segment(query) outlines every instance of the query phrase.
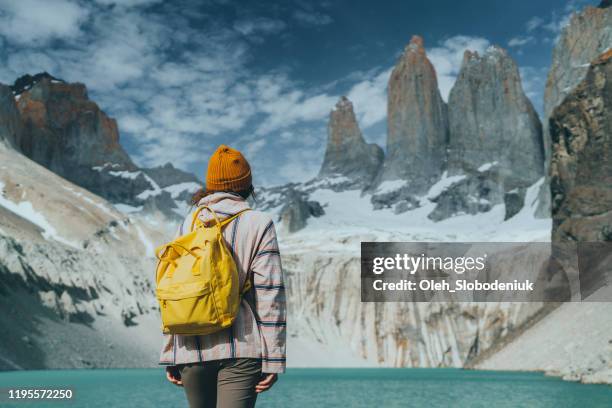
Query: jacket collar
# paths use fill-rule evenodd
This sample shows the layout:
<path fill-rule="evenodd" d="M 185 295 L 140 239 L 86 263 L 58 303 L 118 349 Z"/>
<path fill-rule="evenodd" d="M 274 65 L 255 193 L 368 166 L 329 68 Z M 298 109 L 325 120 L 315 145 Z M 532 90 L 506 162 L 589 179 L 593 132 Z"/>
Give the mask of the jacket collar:
<path fill-rule="evenodd" d="M 211 194 L 204 197 L 199 201 L 198 206 L 204 205 L 210 207 L 217 215 L 221 220 L 229 217 L 239 212 L 250 208 L 249 202 L 237 194 L 228 192 L 217 192 L 212 194 Z M 207 221 L 212 219 L 212 215 L 209 211 L 203 210 L 198 217 L 203 221 Z"/>

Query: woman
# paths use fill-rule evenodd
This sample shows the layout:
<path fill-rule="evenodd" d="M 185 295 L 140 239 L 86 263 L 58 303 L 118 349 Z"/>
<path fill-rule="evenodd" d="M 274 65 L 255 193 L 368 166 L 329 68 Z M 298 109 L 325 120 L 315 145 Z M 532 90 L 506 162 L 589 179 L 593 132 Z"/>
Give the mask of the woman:
<path fill-rule="evenodd" d="M 166 372 L 169 382 L 184 387 L 190 407 L 246 408 L 254 406 L 258 393 L 268 390 L 277 381 L 277 374 L 285 371 L 286 310 L 284 286 L 279 252 L 275 229 L 271 217 L 259 211 L 249 210 L 242 213 L 223 228 L 223 236 L 238 266 L 241 286 L 248 278 L 252 283 L 251 288 L 243 297 L 238 315 L 232 327 L 212 334 L 199 336 L 165 335 L 159 364 L 167 365 Z M 251 172 L 249 164 L 240 152 L 221 144 L 210 158 L 206 178 L 206 189 L 194 194 L 193 204 L 210 206 L 222 220 L 248 208 L 247 198 L 253 193 Z M 180 228 L 179 235 L 185 233 L 190 226 L 192 214 L 188 215 Z M 204 223 L 211 219 L 211 213 L 203 210 L 199 216 Z"/>

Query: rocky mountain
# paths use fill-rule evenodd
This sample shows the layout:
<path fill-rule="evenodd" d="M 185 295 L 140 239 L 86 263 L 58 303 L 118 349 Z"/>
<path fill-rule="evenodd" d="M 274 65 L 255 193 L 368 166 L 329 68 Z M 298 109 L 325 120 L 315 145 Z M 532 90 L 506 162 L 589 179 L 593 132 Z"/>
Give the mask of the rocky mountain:
<path fill-rule="evenodd" d="M 27 369 L 93 367 L 154 367 L 160 339 L 156 304 L 153 290 L 154 246 L 164 241 L 174 232 L 175 224 L 158 212 L 149 214 L 145 217 L 125 215 L 104 199 L 60 177 L 14 150 L 0 144 L 0 305 L 4 311 L 0 316 L 0 324 L 11 329 L 0 335 L 0 369 Z"/>
<path fill-rule="evenodd" d="M 612 382 L 605 370 L 612 360 L 605 347 L 612 331 L 608 307 L 519 303 L 365 303 L 360 301 L 360 243 L 370 241 L 487 242 L 527 242 L 553 239 L 609 239 L 609 56 L 601 57 L 586 75 L 587 79 L 554 111 L 551 126 L 554 143 L 553 165 L 554 219 L 536 219 L 537 193 L 548 186 L 539 176 L 542 154 L 537 117 L 524 97 L 516 67 L 504 51 L 496 48 L 481 56 L 468 52 L 447 109 L 437 90 L 436 76 L 419 37 L 414 38 L 405 50 L 389 81 L 389 132 L 386 158 L 379 149 L 365 142 L 349 100 L 341 99 L 330 115 L 327 152 L 319 176 L 307 182 L 258 189 L 256 206 L 279 220 L 279 240 L 286 277 L 289 320 L 289 364 L 293 366 L 363 366 L 466 367 L 480 360 L 485 368 L 538 369 L 557 373 L 562 367 L 572 367 L 569 378 L 583 381 Z M 151 279 L 153 247 L 171 235 L 182 200 L 198 185 L 196 178 L 168 165 L 146 170 L 135 165 L 119 144 L 117 125 L 89 100 L 84 85 L 68 84 L 43 74 L 22 79 L 11 88 L 0 86 L 0 238 L 0 306 L 10 312 L 0 315 L 0 323 L 12 329 L 0 337 L 0 368 L 143 366 L 156 364 L 159 328 Z M 530 258 L 510 258 L 504 267 L 515 268 Z M 486 155 L 470 147 L 472 143 L 484 148 Z M 84 176 L 68 174 L 69 169 L 82 171 Z M 462 114 L 466 122 L 457 124 Z"/>
<path fill-rule="evenodd" d="M 607 1 L 602 1 L 599 7 L 586 7 L 580 12 L 573 14 L 568 24 L 563 29 L 554 47 L 551 67 L 547 78 L 544 96 L 544 116 L 543 120 L 544 136 L 545 163 L 547 172 L 551 154 L 551 136 L 549 132 L 549 120 L 553 111 L 586 75 L 590 62 L 597 58 L 600 54 L 612 47 L 612 9 Z M 548 189 L 543 189 L 539 197 L 540 205 L 537 215 L 544 217 L 550 217 L 550 194 Z"/>
<path fill-rule="evenodd" d="M 20 139 L 19 147 L 24 154 L 57 174 L 69 179 L 81 176 L 81 171 L 95 172 L 93 166 L 102 166 L 106 163 L 115 164 L 119 170 L 135 171 L 137 167 L 119 143 L 119 134 L 116 121 L 105 114 L 96 103 L 89 99 L 85 85 L 77 83 L 69 84 L 44 76 L 33 76 L 40 79 L 24 86 L 25 78 L 21 78 L 16 81 L 15 89 L 21 89 L 22 93 L 16 93 L 17 106 L 25 127 Z M 82 184 L 90 184 L 88 189 L 96 189 L 95 182 L 88 182 L 83 177 Z"/>
<path fill-rule="evenodd" d="M 0 280 L 1 306 L 6 312 L 0 318 L 1 324 L 12 329 L 0 337 L 0 369 L 18 369 L 90 367 L 149 367 L 155 365 L 160 342 L 158 313 L 153 288 L 154 248 L 171 237 L 176 229 L 176 219 L 185 213 L 187 196 L 200 186 L 196 177 L 167 164 L 156 168 L 143 169 L 136 166 L 120 144 L 117 123 L 89 99 L 84 85 L 67 83 L 43 73 L 19 78 L 12 87 L 0 85 Z"/>
<path fill-rule="evenodd" d="M 328 139 L 324 159 L 318 177 L 346 177 L 354 185 L 360 187 L 368 187 L 378 173 L 384 158 L 384 152 L 378 145 L 366 143 L 362 135 L 353 110 L 353 104 L 343 95 L 331 112 L 328 125 Z"/>
<path fill-rule="evenodd" d="M 105 114 L 96 103 L 89 99 L 85 85 L 77 83 L 67 83 L 46 73 L 26 75 L 18 79 L 12 87 L 0 86 L 0 123 L 5 124 L 6 141 L 31 159 L 70 181 L 113 202 L 128 211 L 156 208 L 161 210 L 170 218 L 184 215 L 184 199 L 199 187 L 198 179 L 193 175 L 174 168 L 171 164 L 151 169 L 140 169 L 131 159 L 119 142 L 119 132 L 116 121 Z"/>
<path fill-rule="evenodd" d="M 449 96 L 448 107 L 449 124 L 448 159 L 448 175 L 461 177 L 438 196 L 432 198 L 438 205 L 430 217 L 436 221 L 463 213 L 473 214 L 488 211 L 495 205 L 503 203 L 507 206 L 506 218 L 513 216 L 523 205 L 525 189 L 543 176 L 542 126 L 531 103 L 523 91 L 518 68 L 506 51 L 493 45 L 481 57 L 477 52 L 465 51 L 460 71 Z"/>
<path fill-rule="evenodd" d="M 593 269 L 599 262 L 609 271 L 610 259 L 602 258 L 600 254 L 608 254 L 612 239 L 612 138 L 612 50 L 608 50 L 591 63 L 584 78 L 551 113 L 550 132 L 552 141 L 551 186 L 553 223 L 552 228 L 553 256 L 568 271 L 581 264 L 580 294 L 587 297 L 587 301 L 565 303 L 477 365 L 481 369 L 536 370 L 560 376 L 567 380 L 591 383 L 612 383 L 612 324 L 609 317 L 612 312 L 612 303 L 605 301 L 612 296 L 611 286 L 596 287 L 589 291 L 588 282 L 582 274 Z M 579 250 L 567 251 L 567 244 L 588 243 Z M 605 249 L 596 256 L 591 255 L 601 248 Z"/>
<path fill-rule="evenodd" d="M 445 167 L 448 132 L 448 123 L 446 106 L 439 93 L 435 69 L 427 57 L 422 38 L 415 35 L 405 49 L 397 64 L 392 71 L 388 86 L 388 100 L 387 115 L 388 131 L 386 148 L 387 152 L 382 173 L 381 180 L 405 180 L 413 193 L 423 193 L 440 177 Z"/>
<path fill-rule="evenodd" d="M 22 132 L 22 123 L 19 116 L 19 113 L 15 104 L 14 96 L 10 87 L 2 84 L 0 84 L 0 142 L 11 147 L 16 147 Z"/>
<path fill-rule="evenodd" d="M 552 140 L 551 184 L 553 226 L 552 239 L 556 241 L 612 241 L 612 50 L 608 50 L 592 63 L 585 77 L 552 113 L 550 123 L 550 133 Z"/>
<path fill-rule="evenodd" d="M 390 209 L 398 215 L 435 203 L 434 209 L 427 216 L 436 222 L 458 215 L 488 212 L 497 205 L 504 205 L 506 219 L 513 217 L 524 207 L 527 188 L 544 176 L 541 123 L 531 103 L 524 93 L 517 65 L 505 50 L 493 45 L 482 56 L 466 50 L 458 78 L 451 91 L 448 106 L 440 98 L 435 70 L 427 58 L 421 37 L 414 36 L 394 69 L 389 82 L 387 155 L 383 158 L 382 149 L 365 141 L 358 126 L 351 101 L 343 97 L 330 114 L 326 152 L 318 177 L 310 181 L 265 190 L 262 208 L 275 208 L 282 200 L 284 210 L 279 216 L 292 232 L 305 227 L 309 218 L 319 216 L 321 204 L 310 197 L 315 190 L 325 188 L 338 192 L 356 189 L 369 198 L 373 210 Z"/>
<path fill-rule="evenodd" d="M 448 108 L 449 122 L 448 169 L 449 175 L 461 174 L 475 171 L 480 167 L 489 163 L 496 162 L 505 190 L 530 186 L 543 176 L 543 168 L 542 133 L 540 121 L 530 101 L 524 94 L 517 65 L 506 51 L 496 46 L 492 46 L 480 57 L 477 52 L 466 51 L 458 77 L 449 95 Z"/>
<path fill-rule="evenodd" d="M 468 52 L 448 106 L 449 124 L 448 145 L 441 143 L 442 152 L 449 148 L 448 167 L 439 167 L 437 178 L 425 184 L 420 194 L 409 189 L 410 171 L 394 180 L 381 178 L 372 188 L 347 187 L 341 177 L 320 177 L 311 181 L 263 191 L 259 198 L 261 207 L 300 228 L 284 228 L 280 241 L 286 270 L 290 317 L 301 322 L 289 328 L 290 342 L 301 350 L 310 350 L 315 343 L 318 358 L 307 352 L 290 360 L 290 364 L 314 366 L 337 360 L 341 354 L 345 365 L 428 366 L 475 366 L 490 369 L 534 369 L 585 382 L 610 382 L 611 354 L 607 345 L 612 326 L 604 317 L 610 310 L 605 304 L 553 304 L 531 303 L 462 304 L 449 302 L 430 304 L 359 303 L 359 241 L 548 241 L 551 231 L 551 219 L 537 219 L 538 192 L 549 187 L 543 177 L 544 158 L 541 125 L 531 104 L 524 95 L 516 65 L 502 49 L 492 47 L 483 56 Z M 580 231 L 598 234 L 596 239 L 606 239 L 607 223 L 602 221 L 602 229 L 590 229 L 591 219 L 601 221 L 599 211 L 609 212 L 605 186 L 612 171 L 601 162 L 606 160 L 606 104 L 599 100 L 608 91 L 600 76 L 595 76 L 591 84 L 599 84 L 599 97 L 588 98 L 558 114 L 566 124 L 580 121 L 576 135 L 593 134 L 588 156 L 567 157 L 566 152 L 559 156 L 569 163 L 581 163 L 585 177 L 592 177 L 597 189 L 584 193 L 570 192 L 571 208 L 584 204 L 571 223 L 581 224 Z M 571 136 L 573 149 L 581 149 L 586 136 Z M 288 191 L 297 192 L 294 208 L 285 199 Z M 389 105 L 397 95 L 389 83 Z M 559 140 L 569 135 L 563 124 Z M 322 208 L 318 216 L 312 216 L 311 208 Z M 584 332 L 594 332 L 593 338 L 585 339 Z M 584 342 L 592 345 L 587 349 L 580 347 Z M 579 129 L 592 125 L 589 131 Z"/>
<path fill-rule="evenodd" d="M 583 11 L 573 14 L 568 24 L 563 30 L 553 50 L 552 64 L 547 77 L 544 99 L 544 115 L 546 119 L 550 118 L 553 111 L 585 76 L 588 70 L 590 62 L 612 46 L 612 9 L 603 2 L 600 7 L 586 7 Z M 551 138 L 545 138 L 546 157 L 550 157 Z M 546 130 L 548 126 L 547 120 L 544 120 Z"/>

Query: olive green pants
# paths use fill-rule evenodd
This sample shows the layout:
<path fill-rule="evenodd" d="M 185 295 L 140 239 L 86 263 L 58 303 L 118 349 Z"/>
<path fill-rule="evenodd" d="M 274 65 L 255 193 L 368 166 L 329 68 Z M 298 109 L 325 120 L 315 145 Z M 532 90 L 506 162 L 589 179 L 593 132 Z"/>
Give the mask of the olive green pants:
<path fill-rule="evenodd" d="M 228 359 L 199 363 L 187 364 L 179 366 L 179 370 L 190 408 L 251 408 L 255 406 L 257 395 L 254 388 L 261 378 L 261 363 L 260 359 L 244 358 L 238 359 Z"/>

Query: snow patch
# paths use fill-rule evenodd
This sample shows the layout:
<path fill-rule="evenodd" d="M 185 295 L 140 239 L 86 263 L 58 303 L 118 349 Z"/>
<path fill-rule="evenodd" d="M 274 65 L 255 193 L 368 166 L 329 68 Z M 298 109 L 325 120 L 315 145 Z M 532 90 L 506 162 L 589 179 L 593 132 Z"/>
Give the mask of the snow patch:
<path fill-rule="evenodd" d="M 399 190 L 400 189 L 404 187 L 408 184 L 408 182 L 404 180 L 388 180 L 390 181 L 385 181 L 380 184 L 376 191 L 377 194 L 384 194 Z"/>
<path fill-rule="evenodd" d="M 144 206 L 138 206 L 138 207 L 120 203 L 114 204 L 115 208 L 122 213 L 126 214 L 130 214 L 141 211 L 143 207 Z"/>
<path fill-rule="evenodd" d="M 484 172 L 489 170 L 494 166 L 498 165 L 498 163 L 497 161 L 493 161 L 493 162 L 486 163 L 480 166 L 478 169 L 479 172 Z"/>
<path fill-rule="evenodd" d="M 135 180 L 142 172 L 138 171 L 134 172 L 126 171 L 109 171 L 108 174 L 112 175 L 110 176 L 118 177 L 126 179 Z"/>
<path fill-rule="evenodd" d="M 156 182 L 149 176 L 146 173 L 142 172 L 141 173 L 149 183 L 151 185 L 152 189 L 148 190 L 146 190 L 137 195 L 137 199 L 145 200 L 150 197 L 158 195 L 162 193 L 162 190 Z"/>
<path fill-rule="evenodd" d="M 319 179 L 311 183 L 307 183 L 301 187 L 297 188 L 297 190 L 307 188 L 305 187 L 311 188 L 315 188 L 341 184 L 346 183 L 352 181 L 348 177 L 344 176 L 331 176 Z"/>
<path fill-rule="evenodd" d="M 185 182 L 169 186 L 163 188 L 163 191 L 168 191 L 173 199 L 177 199 L 180 194 L 186 191 L 190 193 L 194 193 L 200 189 L 201 185 L 195 182 Z"/>
<path fill-rule="evenodd" d="M 155 247 L 153 244 L 143 231 L 139 225 L 136 225 L 136 228 L 139 238 L 143 244 L 145 248 L 146 254 L 149 257 L 154 257 L 155 255 Z"/>
<path fill-rule="evenodd" d="M 30 222 L 43 230 L 42 235 L 46 240 L 54 240 L 74 248 L 80 248 L 77 244 L 60 236 L 56 229 L 49 223 L 42 213 L 35 210 L 32 204 L 28 201 L 23 201 L 16 203 L 9 200 L 2 194 L 0 197 L 0 205 Z M 0 181 L 0 190 L 4 190 L 4 184 Z"/>
<path fill-rule="evenodd" d="M 312 192 L 308 198 L 318 202 L 323 206 L 325 213 L 321 217 L 309 218 L 305 228 L 295 233 L 280 232 L 282 249 L 297 254 L 306 251 L 343 252 L 353 252 L 358 255 L 361 241 L 393 241 L 472 242 L 476 241 L 489 242 L 527 242 L 534 241 L 545 242 L 550 241 L 551 219 L 535 218 L 535 213 L 539 188 L 545 182 L 543 178 L 526 190 L 525 207 L 510 219 L 504 222 L 505 208 L 503 203 L 497 204 L 485 213 L 459 215 L 437 222 L 427 218 L 437 205 L 427 199 L 440 193 L 453 184 L 465 178 L 463 175 L 449 177 L 445 173 L 440 181 L 433 186 L 425 197 L 421 198 L 421 206 L 397 215 L 390 207 L 374 211 L 371 202 L 371 194 L 361 195 L 361 190 L 351 190 L 338 192 L 328 189 L 319 189 Z M 491 204 L 483 200 L 481 204 Z M 320 240 L 323 233 L 326 239 Z"/>
<path fill-rule="evenodd" d="M 120 164 L 108 162 L 101 166 L 95 166 L 91 168 L 94 170 L 100 172 L 108 168 L 116 168 L 120 167 Z"/>
<path fill-rule="evenodd" d="M 442 175 L 440 180 L 430 187 L 429 191 L 424 197 L 428 199 L 434 198 L 440 194 L 452 185 L 466 178 L 466 176 L 462 175 L 448 176 L 447 171 L 445 171 Z"/>
<path fill-rule="evenodd" d="M 97 202 L 92 199 L 88 197 L 82 192 L 77 191 L 72 188 L 71 188 L 64 185 L 62 187 L 66 190 L 70 191 L 72 193 L 76 196 L 91 204 L 102 211 L 106 214 L 114 218 L 117 218 L 115 214 L 106 206 L 101 202 Z"/>

